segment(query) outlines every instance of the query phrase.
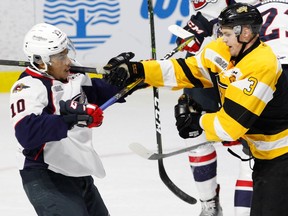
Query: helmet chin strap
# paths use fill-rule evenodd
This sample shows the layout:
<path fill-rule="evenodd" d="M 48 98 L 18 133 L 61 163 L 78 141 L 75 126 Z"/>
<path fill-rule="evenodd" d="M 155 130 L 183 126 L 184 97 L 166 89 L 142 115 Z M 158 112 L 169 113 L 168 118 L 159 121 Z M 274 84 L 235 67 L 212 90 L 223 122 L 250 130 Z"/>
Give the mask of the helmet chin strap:
<path fill-rule="evenodd" d="M 247 44 L 251 42 L 256 36 L 258 34 L 253 34 L 253 37 L 247 42 L 240 41 L 240 36 L 242 33 L 242 25 L 241 28 L 240 32 L 237 36 L 237 40 L 239 44 L 240 42 L 242 45 L 242 47 L 238 54 L 238 56 L 242 55 L 242 53 L 243 53 L 245 49 Z"/>
<path fill-rule="evenodd" d="M 238 43 L 241 43 L 242 45 L 241 50 L 239 52 L 237 56 L 240 56 L 244 51 L 246 47 L 246 45 L 250 42 L 244 42 L 240 41 L 240 35 L 238 35 L 237 38 Z"/>
<path fill-rule="evenodd" d="M 31 61 L 30 63 L 32 66 L 34 68 L 40 72 L 46 75 L 47 75 L 51 76 L 47 73 L 48 69 L 48 65 L 52 65 L 52 63 L 50 62 L 44 62 L 43 60 L 42 64 L 44 64 L 44 68 L 39 68 L 36 64 L 35 66 L 34 61 Z"/>

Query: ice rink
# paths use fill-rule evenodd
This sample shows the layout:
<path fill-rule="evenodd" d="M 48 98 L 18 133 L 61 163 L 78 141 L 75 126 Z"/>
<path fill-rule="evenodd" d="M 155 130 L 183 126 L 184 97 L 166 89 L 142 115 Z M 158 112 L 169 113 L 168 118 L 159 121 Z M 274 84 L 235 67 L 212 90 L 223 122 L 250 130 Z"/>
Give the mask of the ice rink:
<path fill-rule="evenodd" d="M 201 209 L 200 202 L 194 205 L 189 204 L 179 199 L 164 185 L 159 176 L 157 162 L 144 159 L 132 152 L 128 147 L 130 143 L 137 142 L 152 150 L 157 151 L 154 117 L 153 96 L 152 88 L 136 92 L 127 98 L 127 102 L 123 104 L 115 104 L 105 110 L 104 121 L 101 127 L 93 129 L 95 149 L 101 157 L 106 171 L 106 177 L 102 179 L 95 178 L 95 182 L 112 216 L 198 216 Z M 0 216 L 32 216 L 36 215 L 23 190 L 15 159 L 16 151 L 16 142 L 9 119 L 9 94 L 0 94 L 1 141 L 0 146 Z M 218 156 L 218 181 L 221 185 L 220 198 L 225 216 L 233 216 L 233 197 L 235 181 L 238 175 L 238 168 L 239 160 L 228 153 L 227 148 L 219 144 L 215 144 Z M 182 91 L 173 92 L 162 88 L 160 92 L 160 116 L 162 131 L 163 152 L 167 152 L 186 147 L 184 143 L 178 136 L 175 125 L 174 114 L 174 106 Z M 198 199 L 197 193 L 189 165 L 187 153 L 164 159 L 164 164 L 167 172 L 172 181 L 184 191 Z M 232 147 L 236 152 L 240 152 L 240 147 Z"/>

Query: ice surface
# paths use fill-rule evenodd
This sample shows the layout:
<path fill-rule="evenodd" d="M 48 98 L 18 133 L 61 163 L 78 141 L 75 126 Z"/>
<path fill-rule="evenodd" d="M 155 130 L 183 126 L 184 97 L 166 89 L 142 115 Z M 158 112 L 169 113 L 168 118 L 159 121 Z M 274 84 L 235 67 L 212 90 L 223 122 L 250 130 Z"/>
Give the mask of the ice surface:
<path fill-rule="evenodd" d="M 153 95 L 152 88 L 136 92 L 128 98 L 126 103 L 113 105 L 105 110 L 103 126 L 93 129 L 95 148 L 101 157 L 106 170 L 107 176 L 102 179 L 95 178 L 95 182 L 112 216 L 198 216 L 201 208 L 200 203 L 193 205 L 188 204 L 176 197 L 162 182 L 159 176 L 157 161 L 146 160 L 133 153 L 127 146 L 134 141 L 140 143 L 150 150 L 157 151 L 154 117 Z M 16 143 L 13 130 L 9 121 L 9 94 L 0 94 L 0 119 L 1 123 L 0 162 L 0 216 L 32 216 L 36 215 L 23 190 L 15 159 Z M 221 185 L 220 198 L 225 216 L 233 216 L 233 197 L 235 181 L 238 175 L 238 168 L 239 160 L 228 153 L 226 147 L 216 144 L 218 159 L 218 181 Z M 185 147 L 184 142 L 178 137 L 175 125 L 173 110 L 181 91 L 174 92 L 160 88 L 160 117 L 162 129 L 162 140 L 164 153 Z M 189 166 L 187 152 L 164 160 L 164 164 L 167 172 L 172 181 L 184 191 L 198 199 L 198 195 Z M 232 147 L 236 151 L 240 151 L 239 147 Z"/>

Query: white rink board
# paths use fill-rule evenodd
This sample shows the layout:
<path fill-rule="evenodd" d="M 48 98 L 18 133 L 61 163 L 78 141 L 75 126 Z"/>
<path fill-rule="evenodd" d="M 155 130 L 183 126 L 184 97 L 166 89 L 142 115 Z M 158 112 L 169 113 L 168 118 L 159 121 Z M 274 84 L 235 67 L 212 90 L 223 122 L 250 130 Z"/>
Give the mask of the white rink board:
<path fill-rule="evenodd" d="M 150 30 L 149 19 L 147 18 L 148 14 L 144 17 L 142 4 L 147 0 L 127 1 L 129 0 L 114 0 L 113 2 L 118 4 L 118 12 L 110 15 L 118 14 L 118 23 L 109 25 L 102 24 L 98 26 L 96 25 L 88 24 L 86 30 L 87 36 L 92 37 L 101 33 L 110 35 L 110 38 L 103 43 L 94 48 L 86 50 L 77 50 L 77 58 L 83 65 L 97 67 L 103 66 L 110 58 L 123 52 L 128 51 L 136 52 L 135 60 L 150 59 L 151 55 Z M 51 9 L 46 5 L 56 5 L 48 0 L 1 0 L 0 5 L 0 22 L 1 26 L 0 43 L 1 50 L 0 59 L 21 60 L 26 60 L 22 50 L 24 35 L 33 25 L 47 20 L 45 11 L 49 10 L 55 12 L 56 9 Z M 161 58 L 175 47 L 175 44 L 170 42 L 172 35 L 168 30 L 168 25 L 179 23 L 183 26 L 189 17 L 187 13 L 188 9 L 183 9 L 183 5 L 188 5 L 188 0 L 181 0 L 177 1 L 171 0 L 166 0 L 164 4 L 156 7 L 154 14 L 157 58 Z M 71 17 L 78 19 L 79 7 L 71 7 L 76 4 L 71 1 L 56 1 L 67 4 L 62 6 L 64 10 L 69 10 L 75 14 L 64 13 L 65 19 L 71 23 Z M 78 28 L 76 25 L 69 26 L 64 23 L 55 25 L 64 30 L 69 36 L 74 37 Z M 91 1 L 86 0 L 84 1 L 76 1 L 77 3 L 95 3 L 106 2 L 109 0 L 97 0 Z M 88 13 L 88 8 L 84 8 L 88 20 L 88 14 L 90 17 L 97 13 Z M 10 67 L 4 66 L 0 66 L 0 71 L 10 69 Z M 53 18 L 61 14 L 56 13 L 49 16 Z M 160 3 L 160 0 L 154 0 L 154 5 Z M 49 22 L 58 21 L 55 19 Z M 180 56 L 184 56 L 183 52 Z M 94 21 L 97 21 L 97 16 Z"/>

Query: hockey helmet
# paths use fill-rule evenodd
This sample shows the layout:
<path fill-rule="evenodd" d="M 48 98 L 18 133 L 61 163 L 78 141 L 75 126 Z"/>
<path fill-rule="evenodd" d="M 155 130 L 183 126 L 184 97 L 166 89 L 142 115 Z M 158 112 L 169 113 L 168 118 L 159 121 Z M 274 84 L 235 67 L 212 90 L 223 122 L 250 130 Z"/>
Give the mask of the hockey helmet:
<path fill-rule="evenodd" d="M 262 25 L 263 21 L 261 14 L 256 7 L 253 6 L 245 3 L 235 3 L 223 9 L 218 18 L 220 26 L 223 27 L 229 27 L 234 29 L 235 34 L 241 34 L 241 29 L 242 25 L 250 25 L 251 29 L 254 34 L 258 34 Z M 237 28 L 233 28 L 237 26 L 240 26 Z"/>
<path fill-rule="evenodd" d="M 74 46 L 65 33 L 58 28 L 52 25 L 45 23 L 37 24 L 30 29 L 25 36 L 24 40 L 23 49 L 25 54 L 32 65 L 37 68 L 34 63 L 38 64 L 43 62 L 45 65 L 45 72 L 47 69 L 47 63 L 50 64 L 50 56 L 60 53 L 68 48 L 70 53 L 71 49 L 75 52 Z"/>

